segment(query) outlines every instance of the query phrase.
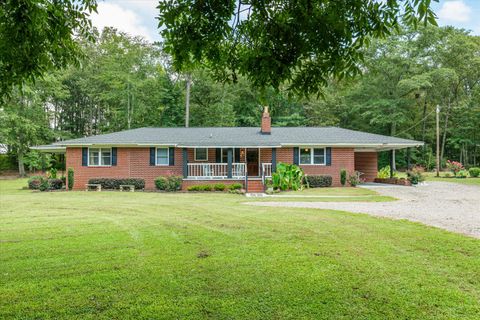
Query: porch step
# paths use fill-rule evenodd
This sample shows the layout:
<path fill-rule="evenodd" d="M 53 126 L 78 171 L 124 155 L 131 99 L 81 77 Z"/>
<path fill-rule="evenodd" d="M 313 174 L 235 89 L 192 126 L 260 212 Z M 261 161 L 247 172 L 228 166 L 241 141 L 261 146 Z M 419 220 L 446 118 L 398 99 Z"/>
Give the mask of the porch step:
<path fill-rule="evenodd" d="M 248 185 L 247 192 L 250 193 L 263 193 L 264 191 L 264 186 L 261 180 L 250 180 L 248 181 Z"/>

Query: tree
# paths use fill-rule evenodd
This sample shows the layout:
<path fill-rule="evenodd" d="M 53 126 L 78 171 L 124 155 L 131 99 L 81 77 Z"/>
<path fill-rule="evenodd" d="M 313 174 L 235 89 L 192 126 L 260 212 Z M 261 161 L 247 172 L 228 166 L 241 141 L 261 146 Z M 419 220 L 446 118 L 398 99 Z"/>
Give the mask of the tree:
<path fill-rule="evenodd" d="M 287 0 L 249 1 L 241 0 L 215 1 L 169 0 L 159 2 L 159 27 L 165 42 L 165 50 L 172 55 L 174 67 L 180 71 L 187 70 L 193 65 L 203 65 L 212 70 L 217 80 L 237 80 L 239 74 L 246 75 L 255 87 L 265 88 L 271 86 L 277 90 L 284 83 L 294 92 L 306 95 L 319 92 L 331 77 L 342 78 L 360 73 L 359 62 L 363 59 L 362 47 L 370 42 L 371 38 L 383 38 L 399 27 L 402 19 L 407 25 L 416 26 L 419 22 L 435 24 L 435 15 L 429 7 L 431 0 L 401 0 L 378 1 L 372 0 L 326 1 Z"/>
<path fill-rule="evenodd" d="M 71 63 L 77 62 L 81 54 L 80 47 L 75 38 L 76 33 L 87 39 L 92 39 L 91 21 L 88 19 L 89 13 L 96 10 L 96 0 L 2 0 L 0 6 L 0 98 L 9 93 L 14 85 L 21 85 L 26 81 L 31 81 L 45 74 L 48 70 L 62 68 Z"/>

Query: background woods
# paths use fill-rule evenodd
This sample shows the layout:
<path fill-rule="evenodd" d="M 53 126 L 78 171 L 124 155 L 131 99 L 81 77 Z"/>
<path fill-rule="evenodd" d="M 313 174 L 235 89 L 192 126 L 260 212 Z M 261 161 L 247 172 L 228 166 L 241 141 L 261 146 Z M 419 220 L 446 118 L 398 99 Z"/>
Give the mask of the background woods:
<path fill-rule="evenodd" d="M 471 35 L 465 31 L 449 27 L 441 28 L 431 26 L 415 31 L 404 30 L 383 40 L 373 40 L 368 48 L 363 50 L 364 60 L 359 67 L 364 75 L 348 80 L 330 80 L 320 96 L 299 97 L 286 90 L 269 88 L 260 89 L 240 75 L 236 84 L 215 82 L 208 70 L 198 67 L 191 71 L 192 82 L 190 106 L 190 126 L 258 126 L 262 105 L 269 105 L 275 126 L 336 126 L 426 141 L 425 147 L 413 154 L 414 161 L 430 169 L 434 166 L 435 106 L 440 105 L 442 160 L 458 160 L 467 165 L 478 165 L 480 152 L 480 37 Z M 18 160 L 20 173 L 31 158 L 27 147 L 57 140 L 148 126 L 183 126 L 185 122 L 185 75 L 174 72 L 168 55 L 162 52 L 162 43 L 151 44 L 138 37 L 132 37 L 107 27 L 96 38 L 95 42 L 79 41 L 84 54 L 80 64 L 58 71 L 51 71 L 33 84 L 17 88 L 2 103 L 0 111 L 0 142 L 7 147 L 11 163 Z M 404 154 L 398 154 L 397 159 L 398 167 L 405 166 Z M 381 158 L 380 165 L 384 165 L 386 160 Z"/>

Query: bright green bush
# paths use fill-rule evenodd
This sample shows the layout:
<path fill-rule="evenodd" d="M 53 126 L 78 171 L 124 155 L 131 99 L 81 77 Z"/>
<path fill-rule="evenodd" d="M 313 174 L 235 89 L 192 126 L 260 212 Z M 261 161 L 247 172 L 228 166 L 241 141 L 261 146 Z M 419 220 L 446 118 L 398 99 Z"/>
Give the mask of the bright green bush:
<path fill-rule="evenodd" d="M 213 186 L 208 184 L 204 185 L 193 185 L 188 187 L 187 190 L 190 191 L 196 191 L 194 192 L 203 191 L 211 191 L 213 190 Z"/>
<path fill-rule="evenodd" d="M 274 189 L 279 189 L 283 191 L 288 190 L 301 190 L 303 187 L 303 180 L 305 175 L 302 169 L 296 165 L 292 164 L 279 163 L 276 168 L 276 172 L 272 174 L 272 180 Z"/>
<path fill-rule="evenodd" d="M 346 169 L 343 169 L 343 167 L 340 171 L 340 181 L 342 186 L 345 186 L 347 179 L 347 173 Z"/>
<path fill-rule="evenodd" d="M 456 178 L 467 178 L 468 174 L 469 173 L 465 170 L 461 170 L 456 174 Z"/>
<path fill-rule="evenodd" d="M 229 188 L 231 190 L 239 190 L 243 188 L 243 185 L 240 183 L 234 183 L 230 185 Z"/>
<path fill-rule="evenodd" d="M 469 173 L 470 177 L 479 177 L 480 175 L 480 167 L 473 167 L 469 169 Z"/>
<path fill-rule="evenodd" d="M 214 190 L 217 191 L 225 191 L 226 187 L 226 185 L 221 183 L 216 184 L 214 186 Z"/>
<path fill-rule="evenodd" d="M 68 168 L 67 174 L 68 178 L 68 189 L 71 190 L 73 189 L 74 183 L 74 169 L 72 168 Z"/>

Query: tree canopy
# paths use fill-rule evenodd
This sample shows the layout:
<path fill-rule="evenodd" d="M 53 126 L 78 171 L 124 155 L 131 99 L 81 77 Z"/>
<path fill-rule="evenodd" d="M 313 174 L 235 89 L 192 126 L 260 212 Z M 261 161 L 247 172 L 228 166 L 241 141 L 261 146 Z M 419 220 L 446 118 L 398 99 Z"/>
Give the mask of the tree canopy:
<path fill-rule="evenodd" d="M 172 57 L 176 70 L 189 70 L 198 64 L 211 70 L 216 80 L 225 81 L 237 81 L 240 75 L 245 76 L 258 88 L 272 87 L 277 89 L 285 85 L 293 92 L 303 95 L 319 93 L 332 77 L 340 79 L 360 73 L 360 63 L 363 58 L 363 47 L 370 42 L 372 38 L 383 38 L 389 35 L 403 23 L 408 26 L 416 26 L 420 23 L 427 24 L 436 24 L 434 12 L 430 8 L 431 0 L 389 0 L 385 1 L 367 0 L 351 0 L 345 1 L 329 0 L 321 1 L 299 0 L 234 0 L 220 1 L 166 0 L 159 3 L 159 26 L 165 42 L 165 49 Z"/>
<path fill-rule="evenodd" d="M 96 9 L 96 0 L 1 0 L 0 5 L 0 97 L 9 94 L 14 85 L 22 85 L 26 80 L 31 82 L 49 70 L 63 68 L 70 64 L 78 61 L 82 54 L 81 47 L 76 39 L 77 34 L 86 39 L 92 39 L 93 35 L 91 22 L 88 18 L 90 13 Z"/>

